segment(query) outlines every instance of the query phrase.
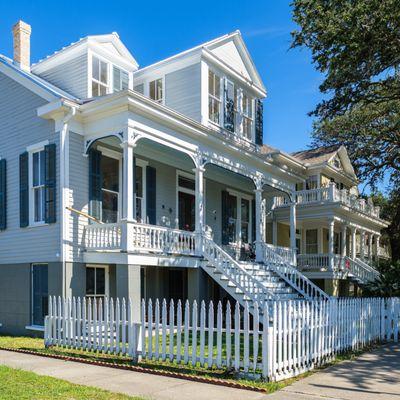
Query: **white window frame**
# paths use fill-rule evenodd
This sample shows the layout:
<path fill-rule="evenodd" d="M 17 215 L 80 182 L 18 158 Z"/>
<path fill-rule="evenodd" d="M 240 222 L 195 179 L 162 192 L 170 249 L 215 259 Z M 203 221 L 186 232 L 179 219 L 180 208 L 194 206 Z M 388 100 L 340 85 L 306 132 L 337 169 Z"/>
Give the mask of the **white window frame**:
<path fill-rule="evenodd" d="M 252 206 L 252 200 L 255 198 L 252 196 L 236 190 L 227 188 L 227 192 L 231 195 L 236 197 L 237 205 L 237 212 L 236 231 L 236 235 L 237 241 L 233 243 L 231 241 L 230 245 L 242 245 L 241 228 L 242 223 L 241 212 L 241 200 L 244 199 L 249 201 L 249 221 L 248 226 L 249 232 L 248 237 L 249 235 L 249 242 L 251 245 L 256 238 L 253 238 L 252 213 L 253 213 Z"/>
<path fill-rule="evenodd" d="M 113 92 L 114 94 L 114 68 L 116 68 L 123 72 L 127 73 L 128 75 L 128 89 L 130 89 L 131 85 L 131 74 L 126 70 L 122 68 L 117 65 L 113 64 L 111 64 L 110 70 L 111 68 L 110 85 L 110 92 Z M 122 83 L 121 76 L 121 74 L 120 77 L 120 86 L 119 84 L 120 88 Z M 120 91 L 124 90 L 122 89 L 118 90 Z"/>
<path fill-rule="evenodd" d="M 104 156 L 111 158 L 116 159 L 119 161 L 119 166 L 118 168 L 119 172 L 119 176 L 118 180 L 119 184 L 119 191 L 117 192 L 112 191 L 107 189 L 103 189 L 103 187 L 101 187 L 102 192 L 103 190 L 110 193 L 117 193 L 118 197 L 118 205 L 117 222 L 121 222 L 122 204 L 122 183 L 123 185 L 122 178 L 123 157 L 122 153 L 100 146 L 97 146 L 97 150 L 101 152 Z M 101 211 L 101 218 L 100 218 L 102 221 L 102 208 Z"/>
<path fill-rule="evenodd" d="M 223 100 L 224 102 L 223 96 L 224 76 L 219 73 L 215 72 L 217 71 L 212 68 L 210 66 L 208 70 L 207 81 L 207 101 L 208 119 L 209 123 L 210 123 L 219 127 L 223 126 L 222 125 L 223 117 Z M 217 77 L 220 79 L 220 90 L 219 99 L 210 93 L 209 80 L 209 74 L 212 73 Z M 211 120 L 210 112 L 210 97 L 219 103 L 219 121 L 217 122 Z"/>
<path fill-rule="evenodd" d="M 242 131 L 241 133 L 243 138 L 248 140 L 250 141 L 254 141 L 254 129 L 255 123 L 254 119 L 255 107 L 255 101 L 253 97 L 249 95 L 246 91 L 242 89 L 242 94 L 241 98 L 242 104 L 241 110 L 242 116 Z M 249 120 L 251 123 L 250 137 L 246 136 L 244 132 L 245 120 Z M 245 114 L 245 109 L 243 106 L 245 96 L 248 100 L 251 108 L 251 111 L 250 115 L 246 113 Z"/>
<path fill-rule="evenodd" d="M 158 76 L 160 77 L 156 77 L 153 79 L 149 79 L 145 85 L 147 89 L 147 97 L 159 104 L 165 105 L 165 77 L 163 76 Z M 161 86 L 162 88 L 162 98 L 158 100 L 151 99 L 150 96 L 150 84 L 153 82 L 159 81 L 160 79 L 162 84 Z"/>
<path fill-rule="evenodd" d="M 104 86 L 106 86 L 106 94 L 112 93 L 111 92 L 111 85 L 113 77 L 112 76 L 112 66 L 113 64 L 105 58 L 93 52 L 89 53 L 88 67 L 88 71 L 89 81 L 88 89 L 89 98 L 93 98 L 92 87 L 92 83 L 93 79 L 96 83 L 99 83 Z M 107 85 L 104 85 L 104 83 L 100 82 L 93 78 L 93 57 L 94 57 L 106 63 L 107 65 L 107 70 L 108 80 Z"/>
<path fill-rule="evenodd" d="M 85 297 L 88 298 L 96 298 L 109 297 L 109 267 L 108 265 L 98 264 L 86 264 L 85 269 L 85 275 L 86 273 L 86 268 L 90 268 L 101 269 L 99 268 L 105 269 L 105 294 L 103 295 L 93 294 L 95 295 L 87 294 L 86 291 L 86 284 L 87 286 L 86 279 L 86 274 L 85 277 Z M 96 290 L 96 278 L 95 280 L 95 292 Z"/>
<path fill-rule="evenodd" d="M 39 152 L 44 151 L 45 146 L 49 144 L 48 140 L 26 147 L 26 151 L 28 152 L 28 176 L 29 192 L 28 196 L 29 200 L 29 227 L 33 227 L 44 226 L 49 225 L 45 221 L 45 214 L 43 214 L 43 221 L 35 221 L 34 218 L 35 205 L 34 200 L 34 192 L 35 188 L 33 186 L 33 154 Z M 43 201 L 45 202 L 45 198 Z"/>

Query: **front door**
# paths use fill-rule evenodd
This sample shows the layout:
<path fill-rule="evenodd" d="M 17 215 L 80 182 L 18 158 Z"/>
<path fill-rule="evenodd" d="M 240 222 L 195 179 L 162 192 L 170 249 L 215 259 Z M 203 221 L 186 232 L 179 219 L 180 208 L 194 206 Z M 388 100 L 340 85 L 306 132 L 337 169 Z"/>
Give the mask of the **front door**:
<path fill-rule="evenodd" d="M 195 196 L 189 193 L 178 191 L 178 198 L 179 216 L 178 214 L 179 222 L 179 229 L 190 231 L 195 231 Z"/>

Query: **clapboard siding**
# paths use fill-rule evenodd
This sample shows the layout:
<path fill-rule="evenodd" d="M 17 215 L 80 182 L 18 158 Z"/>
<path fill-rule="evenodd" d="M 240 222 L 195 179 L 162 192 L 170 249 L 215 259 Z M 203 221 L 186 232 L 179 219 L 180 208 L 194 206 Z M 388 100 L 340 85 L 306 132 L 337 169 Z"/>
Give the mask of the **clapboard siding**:
<path fill-rule="evenodd" d="M 58 254 L 60 250 L 59 203 L 59 136 L 54 133 L 54 123 L 37 117 L 37 108 L 43 105 L 47 102 L 0 72 L 0 157 L 5 158 L 7 162 L 7 229 L 0 233 L 0 264 L 8 264 L 34 262 L 42 262 L 59 261 Z M 57 214 L 57 223 L 44 226 L 20 228 L 19 219 L 19 155 L 26 150 L 27 146 L 38 143 L 46 140 L 56 144 Z"/>
<path fill-rule="evenodd" d="M 89 186 L 88 179 L 88 158 L 83 155 L 84 141 L 83 137 L 72 132 L 70 134 L 70 144 L 69 157 L 70 161 L 69 184 L 69 203 L 71 207 L 84 213 L 88 213 Z M 69 258 L 74 261 L 78 262 L 82 261 L 82 252 L 84 248 L 82 245 L 84 227 L 88 222 L 86 218 L 77 214 L 72 212 L 70 213 L 69 234 L 72 244 L 69 248 Z"/>
<path fill-rule="evenodd" d="M 88 98 L 88 73 L 87 54 L 85 53 L 72 60 L 42 72 L 39 76 L 56 86 L 76 97 L 81 98 Z"/>
<path fill-rule="evenodd" d="M 165 105 L 183 114 L 200 122 L 201 120 L 201 86 L 200 63 L 198 63 L 182 69 L 165 75 Z"/>

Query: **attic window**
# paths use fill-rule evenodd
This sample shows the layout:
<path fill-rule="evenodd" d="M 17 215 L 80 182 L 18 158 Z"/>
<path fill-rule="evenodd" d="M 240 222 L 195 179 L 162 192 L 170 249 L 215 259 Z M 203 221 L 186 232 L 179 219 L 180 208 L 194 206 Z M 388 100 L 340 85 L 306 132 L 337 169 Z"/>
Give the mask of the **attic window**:
<path fill-rule="evenodd" d="M 335 168 L 340 169 L 342 168 L 340 159 L 337 157 L 335 157 L 333 161 L 333 164 Z"/>
<path fill-rule="evenodd" d="M 159 103 L 163 103 L 163 85 L 162 78 L 149 82 L 149 97 L 153 100 Z"/>
<path fill-rule="evenodd" d="M 101 96 L 107 94 L 109 85 L 108 67 L 107 63 L 94 56 L 92 58 L 92 97 Z"/>
<path fill-rule="evenodd" d="M 113 67 L 113 91 L 116 92 L 128 89 L 129 85 L 129 76 L 127 72 L 120 69 L 114 66 Z"/>

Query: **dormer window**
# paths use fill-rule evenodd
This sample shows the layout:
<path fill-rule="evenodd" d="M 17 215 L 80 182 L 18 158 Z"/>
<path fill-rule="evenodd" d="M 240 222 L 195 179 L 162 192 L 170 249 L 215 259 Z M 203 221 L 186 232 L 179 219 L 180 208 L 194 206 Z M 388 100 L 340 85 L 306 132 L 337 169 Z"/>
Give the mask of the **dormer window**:
<path fill-rule="evenodd" d="M 214 71 L 209 70 L 209 120 L 217 124 L 220 124 L 221 104 L 221 78 L 213 72 Z"/>
<path fill-rule="evenodd" d="M 162 78 L 149 82 L 149 95 L 150 99 L 151 99 L 161 104 L 162 104 L 163 100 L 163 80 Z"/>
<path fill-rule="evenodd" d="M 242 99 L 243 121 L 243 136 L 250 140 L 252 139 L 253 116 L 253 99 L 252 99 L 244 92 L 243 91 Z"/>
<path fill-rule="evenodd" d="M 108 65 L 107 63 L 94 56 L 92 58 L 92 97 L 102 96 L 108 93 L 109 82 Z"/>

